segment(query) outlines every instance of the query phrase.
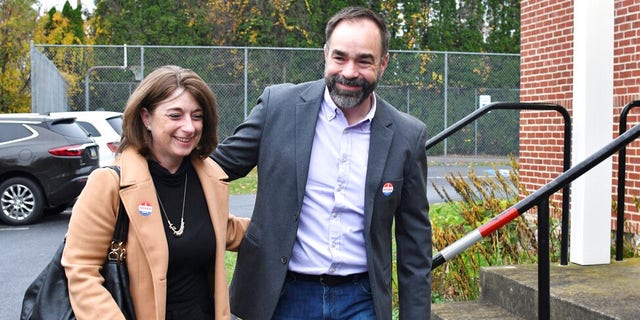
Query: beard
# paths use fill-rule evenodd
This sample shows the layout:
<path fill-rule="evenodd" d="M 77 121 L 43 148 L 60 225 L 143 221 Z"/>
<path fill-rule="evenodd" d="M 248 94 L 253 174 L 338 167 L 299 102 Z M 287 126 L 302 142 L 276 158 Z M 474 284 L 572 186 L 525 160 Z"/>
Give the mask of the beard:
<path fill-rule="evenodd" d="M 357 79 L 349 79 L 342 77 L 337 74 L 325 76 L 325 81 L 332 99 L 338 107 L 346 109 L 354 108 L 364 101 L 373 92 L 377 85 L 377 80 L 371 83 L 366 80 L 361 78 Z M 361 88 L 357 91 L 343 90 L 336 87 L 336 82 L 350 86 L 356 86 Z"/>

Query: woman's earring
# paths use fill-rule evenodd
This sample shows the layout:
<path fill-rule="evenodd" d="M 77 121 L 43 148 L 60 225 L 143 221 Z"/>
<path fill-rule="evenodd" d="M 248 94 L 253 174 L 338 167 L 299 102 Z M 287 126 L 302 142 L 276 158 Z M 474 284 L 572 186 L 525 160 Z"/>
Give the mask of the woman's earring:
<path fill-rule="evenodd" d="M 146 129 L 149 131 L 151 131 L 151 127 L 148 125 L 147 124 Z"/>

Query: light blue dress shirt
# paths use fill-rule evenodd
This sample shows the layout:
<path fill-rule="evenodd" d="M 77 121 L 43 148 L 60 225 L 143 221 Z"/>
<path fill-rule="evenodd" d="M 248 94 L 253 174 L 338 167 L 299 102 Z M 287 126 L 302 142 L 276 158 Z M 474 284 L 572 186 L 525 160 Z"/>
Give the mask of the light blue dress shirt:
<path fill-rule="evenodd" d="M 372 108 L 365 118 L 350 126 L 343 112 L 338 108 L 330 97 L 326 88 L 318 117 L 312 148 L 307 182 L 301 211 L 298 231 L 289 265 L 291 271 L 307 274 L 322 274 L 347 275 L 367 271 L 366 253 L 364 241 L 364 195 L 370 136 L 370 125 L 376 109 L 375 95 L 373 95 Z"/>

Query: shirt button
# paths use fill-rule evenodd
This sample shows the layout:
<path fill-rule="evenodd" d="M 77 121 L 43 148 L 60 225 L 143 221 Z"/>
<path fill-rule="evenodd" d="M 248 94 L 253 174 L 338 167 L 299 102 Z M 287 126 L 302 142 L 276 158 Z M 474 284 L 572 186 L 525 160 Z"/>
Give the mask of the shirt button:
<path fill-rule="evenodd" d="M 283 264 L 287 264 L 288 260 L 289 259 L 285 256 L 282 256 L 281 259 L 281 263 Z"/>

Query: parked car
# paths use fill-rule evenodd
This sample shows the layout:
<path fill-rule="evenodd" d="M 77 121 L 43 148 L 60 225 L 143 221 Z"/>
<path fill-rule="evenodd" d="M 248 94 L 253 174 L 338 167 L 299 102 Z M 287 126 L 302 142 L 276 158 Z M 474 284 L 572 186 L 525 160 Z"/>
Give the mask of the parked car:
<path fill-rule="evenodd" d="M 73 203 L 85 185 L 90 172 L 99 167 L 98 145 L 88 136 L 87 132 L 78 125 L 73 117 L 60 117 L 56 118 L 45 115 L 31 114 L 0 114 L 0 222 L 11 225 L 24 225 L 36 222 L 45 212 L 56 213 L 62 212 Z"/>
<path fill-rule="evenodd" d="M 75 117 L 77 122 L 86 130 L 99 146 L 100 162 L 101 167 L 110 165 L 114 159 L 116 150 L 117 150 L 122 132 L 122 113 L 109 111 L 70 111 L 68 112 L 53 112 L 49 115 L 56 117 Z"/>

